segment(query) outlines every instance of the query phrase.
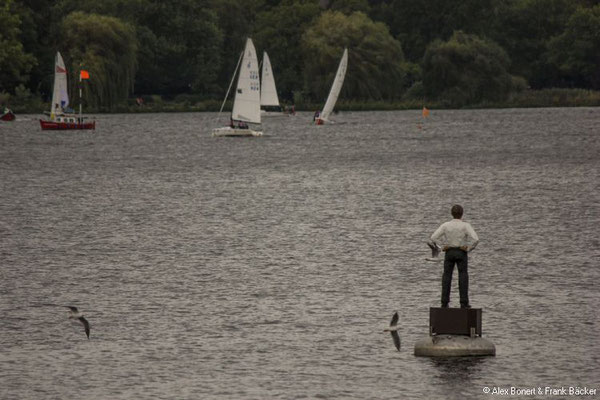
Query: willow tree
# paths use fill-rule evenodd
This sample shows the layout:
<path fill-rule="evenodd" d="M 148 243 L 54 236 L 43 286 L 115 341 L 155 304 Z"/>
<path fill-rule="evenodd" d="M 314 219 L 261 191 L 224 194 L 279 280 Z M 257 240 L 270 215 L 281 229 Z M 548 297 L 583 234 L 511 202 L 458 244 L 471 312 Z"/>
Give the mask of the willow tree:
<path fill-rule="evenodd" d="M 562 75 L 564 85 L 600 90 L 600 4 L 590 8 L 579 7 L 570 18 L 564 31 L 549 42 L 549 60 L 557 66 Z"/>
<path fill-rule="evenodd" d="M 71 92 L 74 93 L 78 83 L 78 71 L 82 68 L 89 71 L 90 79 L 84 86 L 84 98 L 87 104 L 109 110 L 113 109 L 115 105 L 125 100 L 132 91 L 135 77 L 137 45 L 135 31 L 133 27 L 117 18 L 79 12 L 72 12 L 62 22 L 61 51 L 65 59 L 69 73 Z"/>
<path fill-rule="evenodd" d="M 507 53 L 511 60 L 510 70 L 512 74 L 523 76 L 532 88 L 553 87 L 558 84 L 556 69 L 547 61 L 546 54 L 551 38 L 563 32 L 570 15 L 575 11 L 577 4 L 580 0 L 519 0 L 517 1 L 498 1 L 494 19 L 490 21 L 490 25 L 483 36 L 488 37 L 502 47 Z"/>
<path fill-rule="evenodd" d="M 474 34 L 483 35 L 497 17 L 495 13 L 500 4 L 509 3 L 514 3 L 514 0 L 387 0 L 385 1 L 370 1 L 372 4 L 371 15 L 373 19 L 384 22 L 389 26 L 391 33 L 396 39 L 401 41 L 406 58 L 413 62 L 420 62 L 428 44 L 437 39 L 446 40 L 451 37 L 455 30 L 461 30 Z"/>
<path fill-rule="evenodd" d="M 338 11 L 348 15 L 359 11 L 368 14 L 370 10 L 369 0 L 329 0 L 327 7 L 330 10 L 334 11 Z"/>
<path fill-rule="evenodd" d="M 384 24 L 374 22 L 361 12 L 356 12 L 348 16 L 340 12 L 328 11 L 321 15 L 302 37 L 302 47 L 305 61 L 304 76 L 305 89 L 313 100 L 320 100 L 326 97 L 336 72 L 339 61 L 345 47 L 349 50 L 348 68 L 342 94 L 346 98 L 369 100 L 394 99 L 400 97 L 405 89 L 406 65 L 400 43 L 393 38 Z"/>
<path fill-rule="evenodd" d="M 4 90 L 13 91 L 16 86 L 27 80 L 28 74 L 36 60 L 31 54 L 26 53 L 20 40 L 21 18 L 13 11 L 13 4 L 12 0 L 7 0 L 0 7 L 0 93 Z"/>
<path fill-rule="evenodd" d="M 139 69 L 136 75 L 136 93 L 149 94 L 172 95 L 187 93 L 201 94 L 207 97 L 214 93 L 222 96 L 223 91 L 215 87 L 221 66 L 220 52 L 222 47 L 222 34 L 218 26 L 218 18 L 216 13 L 210 9 L 208 0 L 147 0 L 147 6 L 138 14 L 137 35 L 140 48 L 138 54 Z"/>
<path fill-rule="evenodd" d="M 277 6 L 258 14 L 253 38 L 260 53 L 264 50 L 268 52 L 279 92 L 280 96 L 289 100 L 293 98 L 293 92 L 302 90 L 302 83 L 303 59 L 300 45 L 301 37 L 306 30 L 318 16 L 321 10 L 317 2 L 308 0 L 298 1 L 287 0 L 280 2 Z"/>
<path fill-rule="evenodd" d="M 508 72 L 510 65 L 510 59 L 504 50 L 498 45 L 490 40 L 467 34 L 457 30 L 448 41 L 435 40 L 427 49 L 423 61 L 423 81 L 425 93 L 429 99 L 435 99 L 456 106 L 504 99 L 512 89 L 513 79 Z"/>

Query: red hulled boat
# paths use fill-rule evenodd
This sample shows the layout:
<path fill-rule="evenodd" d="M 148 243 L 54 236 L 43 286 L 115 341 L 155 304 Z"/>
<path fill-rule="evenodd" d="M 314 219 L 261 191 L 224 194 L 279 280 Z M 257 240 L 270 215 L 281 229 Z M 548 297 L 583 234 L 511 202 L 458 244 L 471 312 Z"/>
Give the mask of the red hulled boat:
<path fill-rule="evenodd" d="M 44 120 L 40 119 L 40 125 L 42 130 L 75 130 L 90 129 L 95 130 L 95 121 L 87 122 L 83 122 L 76 116 L 58 116 L 53 120 Z"/>
<path fill-rule="evenodd" d="M 58 51 L 55 58 L 55 74 L 53 94 L 50 112 L 49 111 L 50 118 L 46 120 L 40 119 L 40 125 L 42 130 L 74 130 L 91 129 L 95 130 L 95 121 L 86 122 L 82 114 L 82 79 L 89 79 L 89 74 L 86 70 L 81 70 L 79 76 L 79 114 L 75 114 L 72 110 L 68 108 L 69 102 L 69 97 L 67 91 L 67 71 L 61 55 Z"/>
<path fill-rule="evenodd" d="M 15 115 L 10 109 L 6 108 L 5 108 L 3 112 L 0 116 L 0 120 L 5 121 L 12 121 L 16 119 Z"/>

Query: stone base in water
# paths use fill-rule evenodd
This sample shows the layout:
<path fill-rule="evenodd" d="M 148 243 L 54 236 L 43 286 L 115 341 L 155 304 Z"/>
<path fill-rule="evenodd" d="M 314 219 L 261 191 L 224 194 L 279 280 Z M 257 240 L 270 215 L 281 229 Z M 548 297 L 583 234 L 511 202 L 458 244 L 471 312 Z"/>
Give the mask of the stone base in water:
<path fill-rule="evenodd" d="M 414 356 L 442 357 L 475 356 L 495 356 L 496 351 L 495 346 L 492 342 L 479 336 L 472 337 L 464 335 L 453 335 L 444 334 L 438 335 L 428 336 L 416 342 L 414 349 Z"/>

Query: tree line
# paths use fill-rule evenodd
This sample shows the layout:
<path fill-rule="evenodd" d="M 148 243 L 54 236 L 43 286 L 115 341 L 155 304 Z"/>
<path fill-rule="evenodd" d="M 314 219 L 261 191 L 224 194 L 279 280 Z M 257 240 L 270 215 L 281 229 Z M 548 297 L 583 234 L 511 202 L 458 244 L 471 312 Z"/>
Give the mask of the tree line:
<path fill-rule="evenodd" d="M 326 96 L 344 47 L 349 47 L 349 64 L 342 95 L 346 99 L 362 101 L 396 101 L 404 99 L 424 99 L 462 105 L 503 99 L 511 93 L 529 88 L 576 88 L 600 90 L 600 0 L 102 0 L 0 0 L 0 99 L 27 94 L 47 100 L 52 90 L 54 55 L 59 50 L 66 62 L 71 87 L 75 89 L 79 68 L 91 71 L 85 86 L 85 99 L 88 105 L 109 110 L 133 97 L 155 95 L 169 99 L 186 96 L 201 100 L 222 98 L 229 84 L 246 37 L 252 37 L 260 55 L 264 50 L 269 53 L 280 98 L 287 102 L 321 102 Z"/>

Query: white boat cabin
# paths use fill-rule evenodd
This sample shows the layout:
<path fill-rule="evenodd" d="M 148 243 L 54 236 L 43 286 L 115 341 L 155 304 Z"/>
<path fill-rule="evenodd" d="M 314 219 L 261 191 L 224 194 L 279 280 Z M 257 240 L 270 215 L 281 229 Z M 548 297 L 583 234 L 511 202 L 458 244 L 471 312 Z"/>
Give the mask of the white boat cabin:
<path fill-rule="evenodd" d="M 75 115 L 55 115 L 54 121 L 56 122 L 63 123 L 79 123 L 79 117 Z"/>

